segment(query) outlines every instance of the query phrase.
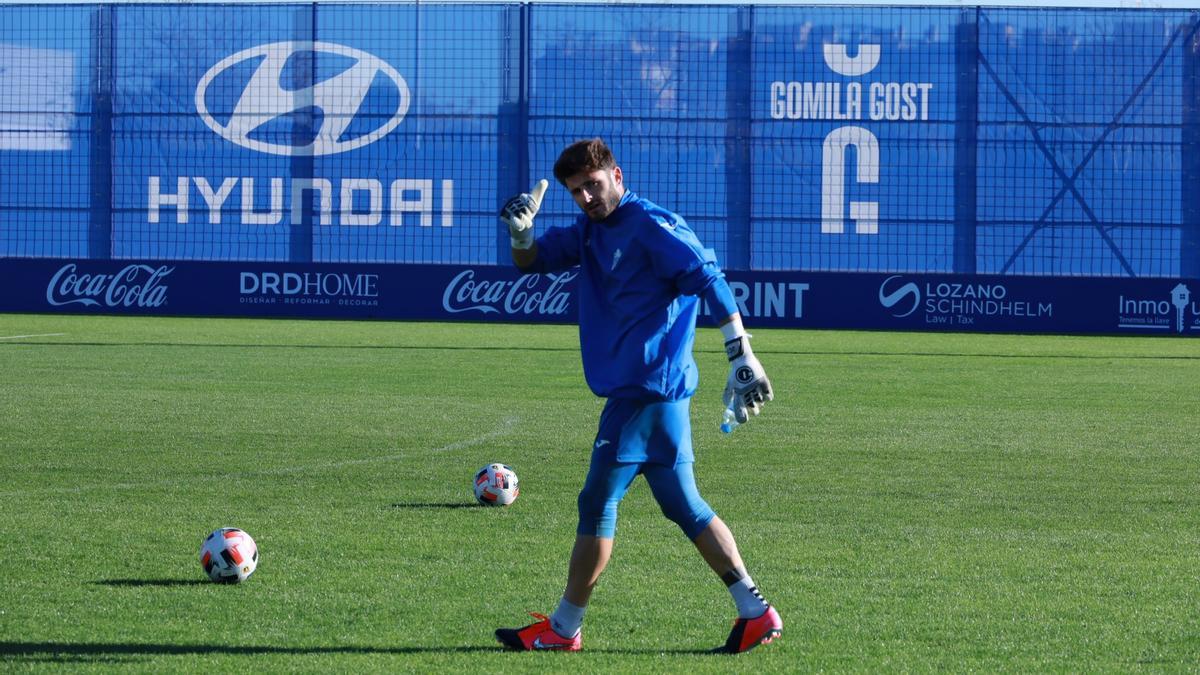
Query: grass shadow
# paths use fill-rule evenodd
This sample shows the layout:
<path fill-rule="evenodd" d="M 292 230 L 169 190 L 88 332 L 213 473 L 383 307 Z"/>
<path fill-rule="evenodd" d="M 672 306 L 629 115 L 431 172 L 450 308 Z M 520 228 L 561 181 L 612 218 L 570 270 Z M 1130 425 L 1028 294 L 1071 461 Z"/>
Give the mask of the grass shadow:
<path fill-rule="evenodd" d="M 131 657 L 219 654 L 232 655 L 263 655 L 368 654 L 395 655 L 433 653 L 449 654 L 460 653 L 511 653 L 517 658 L 529 652 L 512 652 L 499 645 L 477 646 L 414 647 L 334 646 L 294 647 L 262 645 L 184 644 L 150 643 L 36 642 L 0 641 L 0 659 L 16 658 L 25 662 L 90 662 L 122 660 Z M 687 649 L 602 649 L 586 651 L 593 653 L 638 655 L 711 655 L 711 650 Z"/>
<path fill-rule="evenodd" d="M 117 587 L 139 587 L 146 586 L 159 587 L 190 586 L 207 585 L 213 582 L 203 579 L 104 579 L 92 582 L 97 585 L 101 585 Z"/>
<path fill-rule="evenodd" d="M 478 504 L 469 502 L 450 502 L 448 503 L 394 503 L 389 506 L 395 509 L 450 509 L 473 508 L 485 508 Z"/>
<path fill-rule="evenodd" d="M 3 641 L 0 645 L 0 658 L 15 657 L 30 661 L 67 660 L 71 661 L 111 659 L 122 656 L 197 655 L 211 654 L 248 655 L 378 654 L 391 655 L 426 653 L 474 653 L 479 652 L 494 653 L 501 650 L 500 645 L 492 646 L 409 647 L 335 646 L 294 647 L 262 645 L 184 644 L 150 643 L 32 642 Z"/>

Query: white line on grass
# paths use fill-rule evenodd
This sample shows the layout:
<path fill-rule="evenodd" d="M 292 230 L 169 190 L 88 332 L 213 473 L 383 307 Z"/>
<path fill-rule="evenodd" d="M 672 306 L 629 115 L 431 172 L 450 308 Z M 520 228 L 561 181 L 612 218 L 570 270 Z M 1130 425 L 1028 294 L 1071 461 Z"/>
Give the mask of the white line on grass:
<path fill-rule="evenodd" d="M 283 475 L 308 471 L 338 468 L 349 466 L 399 460 L 403 458 L 404 454 L 391 455 L 339 461 L 313 465 L 287 467 L 283 468 L 263 471 L 251 472 L 245 475 L 259 476 L 268 475 Z M 437 453 L 454 451 L 474 446 L 504 435 L 515 425 L 517 418 L 511 417 L 503 421 L 497 428 L 486 434 L 470 439 L 455 442 L 429 451 Z"/>
<path fill-rule="evenodd" d="M 287 467 L 276 469 L 219 474 L 214 476 L 200 476 L 152 481 L 91 484 L 72 487 L 50 487 L 0 492 L 0 498 L 25 496 L 36 494 L 67 494 L 101 490 L 128 490 L 170 486 L 212 479 L 223 480 L 295 474 L 311 471 L 319 471 L 366 464 L 396 461 L 419 451 L 381 456 Z M 473 438 L 458 441 L 426 451 L 435 453 L 452 452 L 477 445 L 505 435 L 516 425 L 518 418 L 510 416 L 491 431 Z"/>
<path fill-rule="evenodd" d="M 22 335 L 4 336 L 0 337 L 0 340 L 40 337 L 61 336 L 66 335 L 66 333 L 49 333 L 45 334 L 34 334 Z"/>

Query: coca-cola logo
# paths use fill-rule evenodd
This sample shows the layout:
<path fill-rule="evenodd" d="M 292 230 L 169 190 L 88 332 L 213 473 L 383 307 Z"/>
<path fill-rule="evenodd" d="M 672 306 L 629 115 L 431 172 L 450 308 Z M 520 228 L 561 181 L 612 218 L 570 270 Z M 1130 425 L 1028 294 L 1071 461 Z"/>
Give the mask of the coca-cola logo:
<path fill-rule="evenodd" d="M 455 276 L 446 287 L 443 296 L 443 307 L 447 312 L 456 313 L 475 311 L 486 314 L 499 313 L 514 315 L 562 315 L 568 310 L 570 295 L 565 286 L 577 276 L 577 272 L 523 276 L 516 280 L 498 280 L 476 279 L 475 269 L 467 269 Z"/>
<path fill-rule="evenodd" d="M 159 307 L 166 303 L 168 287 L 160 282 L 173 271 L 174 267 L 161 266 L 155 267 L 143 264 L 130 264 L 114 274 L 98 274 L 77 273 L 77 264 L 71 263 L 60 268 L 54 275 L 47 286 L 46 295 L 47 302 L 53 306 L 80 304 L 84 306 L 131 307 Z"/>

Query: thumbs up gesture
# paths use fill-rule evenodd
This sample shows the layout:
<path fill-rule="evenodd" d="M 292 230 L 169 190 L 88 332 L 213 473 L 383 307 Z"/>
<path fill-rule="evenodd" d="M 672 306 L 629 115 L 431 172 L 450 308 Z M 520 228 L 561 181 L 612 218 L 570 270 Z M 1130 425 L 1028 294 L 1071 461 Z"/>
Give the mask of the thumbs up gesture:
<path fill-rule="evenodd" d="M 512 249 L 529 249 L 533 243 L 533 219 L 540 208 L 543 197 L 548 187 L 547 179 L 540 179 L 531 189 L 529 193 L 522 193 L 509 199 L 500 211 L 499 218 L 509 229 Z"/>

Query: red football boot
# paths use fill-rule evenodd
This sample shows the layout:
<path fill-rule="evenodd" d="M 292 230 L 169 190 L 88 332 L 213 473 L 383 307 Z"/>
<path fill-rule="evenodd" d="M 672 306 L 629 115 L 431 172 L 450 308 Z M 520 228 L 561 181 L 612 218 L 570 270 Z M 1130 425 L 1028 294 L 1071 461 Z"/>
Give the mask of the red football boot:
<path fill-rule="evenodd" d="M 579 651 L 581 647 L 581 633 L 577 634 L 572 638 L 563 638 L 552 630 L 548 616 L 536 613 L 530 615 L 540 620 L 539 621 L 519 629 L 497 629 L 495 633 L 496 639 L 509 649 L 521 651 L 547 650 L 566 651 Z"/>
<path fill-rule="evenodd" d="M 761 644 L 766 644 L 781 635 L 783 624 L 780 616 L 773 606 L 768 606 L 767 611 L 759 617 L 752 619 L 739 618 L 735 622 L 732 630 L 724 646 L 718 648 L 713 651 L 725 653 L 740 653 L 748 651 Z"/>

